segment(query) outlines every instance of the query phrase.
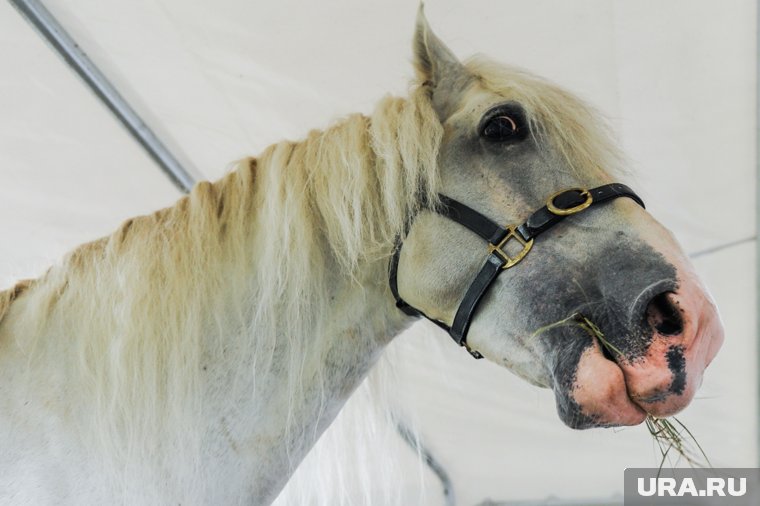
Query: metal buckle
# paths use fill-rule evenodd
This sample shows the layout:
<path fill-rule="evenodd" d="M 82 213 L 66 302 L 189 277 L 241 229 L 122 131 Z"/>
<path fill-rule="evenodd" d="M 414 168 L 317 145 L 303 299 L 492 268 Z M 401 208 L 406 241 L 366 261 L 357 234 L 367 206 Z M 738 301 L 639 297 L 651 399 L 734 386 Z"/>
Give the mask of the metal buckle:
<path fill-rule="evenodd" d="M 508 232 L 502 240 L 496 245 L 489 243 L 488 247 L 489 253 L 495 253 L 505 261 L 505 265 L 501 268 L 505 270 L 512 267 L 521 261 L 527 254 L 530 250 L 533 244 L 533 239 L 526 241 L 517 231 L 515 225 L 510 225 L 505 227 Z M 522 250 L 513 258 L 508 255 L 503 249 L 510 239 L 515 239 L 522 246 Z"/>
<path fill-rule="evenodd" d="M 593 202 L 593 198 L 588 189 L 580 188 L 573 188 L 560 191 L 551 196 L 547 201 L 546 205 L 548 210 L 552 213 L 559 216 L 565 216 L 577 213 L 589 207 Z M 564 209 L 557 207 L 554 203 L 555 198 L 567 192 L 578 192 L 581 196 L 585 196 L 585 201 L 578 205 L 570 208 Z"/>

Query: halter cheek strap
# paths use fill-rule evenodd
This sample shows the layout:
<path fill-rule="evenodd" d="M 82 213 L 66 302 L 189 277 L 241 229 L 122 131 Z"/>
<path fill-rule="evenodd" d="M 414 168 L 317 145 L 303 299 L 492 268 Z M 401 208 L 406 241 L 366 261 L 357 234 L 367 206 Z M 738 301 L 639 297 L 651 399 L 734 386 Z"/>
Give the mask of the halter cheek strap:
<path fill-rule="evenodd" d="M 559 223 L 567 216 L 579 213 L 599 204 L 622 197 L 630 198 L 643 208 L 645 203 L 627 186 L 620 183 L 612 183 L 589 190 L 578 188 L 567 189 L 555 194 L 548 199 L 546 205 L 536 211 L 521 225 L 502 227 L 485 216 L 462 203 L 440 194 L 440 206 L 434 210 L 438 213 L 464 226 L 488 242 L 488 255 L 478 274 L 467 290 L 458 308 L 451 327 L 439 320 L 429 317 L 403 300 L 399 294 L 397 278 L 402 241 L 398 238 L 389 263 L 389 284 L 398 308 L 410 316 L 426 318 L 448 332 L 457 344 L 464 347 L 477 359 L 483 358 L 481 354 L 468 346 L 466 339 L 471 322 L 479 303 L 498 276 L 506 270 L 518 264 L 531 250 L 535 238 Z M 512 256 L 504 249 L 509 245 L 520 246 L 520 251 Z"/>

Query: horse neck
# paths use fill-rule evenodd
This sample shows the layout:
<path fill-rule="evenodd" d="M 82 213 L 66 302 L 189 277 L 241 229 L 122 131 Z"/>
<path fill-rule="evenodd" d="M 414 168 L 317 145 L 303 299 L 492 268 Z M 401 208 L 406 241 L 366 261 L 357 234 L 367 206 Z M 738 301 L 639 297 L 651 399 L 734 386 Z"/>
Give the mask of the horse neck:
<path fill-rule="evenodd" d="M 5 344 L 36 334 L 23 353 L 4 355 L 9 360 L 15 357 L 18 369 L 30 362 L 24 355 L 34 348 L 35 377 L 49 378 L 52 370 L 58 379 L 50 388 L 83 393 L 78 397 L 67 396 L 63 411 L 73 404 L 83 415 L 71 432 L 86 433 L 115 430 L 102 439 L 135 452 L 134 473 L 148 473 L 156 467 L 182 467 L 178 480 L 195 472 L 182 462 L 193 462 L 192 446 L 222 449 L 204 460 L 214 470 L 203 491 L 212 503 L 237 502 L 236 490 L 254 490 L 256 504 L 267 504 L 281 489 L 292 472 L 365 376 L 383 349 L 404 323 L 403 315 L 394 308 L 385 280 L 386 261 L 381 258 L 359 260 L 351 273 L 337 267 L 339 261 L 326 249 L 310 252 L 323 264 L 310 266 L 321 273 L 318 282 L 302 286 L 321 292 L 294 301 L 291 293 L 282 300 L 271 300 L 277 288 L 264 292 L 259 285 L 269 275 L 257 267 L 258 245 L 273 238 L 263 230 L 226 220 L 225 235 L 249 230 L 245 239 L 225 237 L 217 249 L 205 234 L 188 241 L 179 235 L 171 240 L 184 243 L 182 255 L 196 255 L 196 268 L 210 271 L 191 285 L 172 286 L 172 279 L 146 290 L 142 273 L 161 272 L 164 260 L 175 264 L 183 257 L 165 254 L 131 251 L 162 235 L 140 235 L 163 218 L 141 217 L 109 238 L 78 251 L 11 302 L 12 317 L 0 329 Z M 199 214 L 192 207 L 224 208 L 219 214 L 234 213 L 224 182 L 199 186 L 185 202 L 188 217 Z M 136 266 L 91 273 L 90 262 L 100 257 L 116 264 L 122 255 L 128 267 L 134 259 Z M 130 275 L 130 301 L 121 301 L 112 288 L 126 272 Z M 117 381 L 118 376 L 160 378 L 160 382 L 138 386 Z M 162 446 L 188 449 L 184 459 L 160 452 Z M 111 411 L 108 402 L 92 403 L 92 399 L 118 399 L 119 410 Z M 248 170 L 238 170 L 227 182 L 249 177 Z M 195 236 L 191 228 L 183 229 L 176 219 L 171 229 Z M 116 450 L 93 447 L 90 454 L 104 451 L 119 460 Z M 147 476 L 139 475 L 148 495 L 152 484 Z M 146 297 L 160 288 L 165 292 L 152 299 Z M 96 319 L 83 319 L 79 314 L 98 314 Z M 134 414 L 135 420 L 122 419 L 123 412 Z M 206 243 L 202 251 L 193 249 L 200 240 Z M 171 319 L 173 313 L 188 314 L 186 318 Z M 120 319 L 117 312 L 123 312 L 136 316 Z M 181 481 L 177 489 L 188 488 L 188 481 Z M 132 427 L 126 436 L 117 428 Z M 8 372 L 15 366 L 0 361 Z M 145 413 L 160 405 L 164 411 Z M 140 417 L 156 423 L 139 423 Z M 86 363 L 91 370 L 76 369 Z M 221 234 L 223 225 L 213 228 Z M 239 181 L 232 188 L 243 187 Z"/>
<path fill-rule="evenodd" d="M 80 247 L 40 279 L 0 294 L 0 363 L 6 372 L 26 367 L 25 379 L 34 376 L 34 389 L 42 383 L 66 402 L 49 408 L 79 413 L 71 425 L 59 429 L 73 434 L 98 433 L 84 454 L 107 454 L 116 463 L 130 457 L 134 462 L 132 483 L 149 483 L 154 469 L 177 469 L 178 490 L 192 491 L 184 477 L 194 476 L 195 449 L 220 447 L 215 468 L 232 494 L 235 475 L 249 487 L 252 476 L 262 498 L 277 491 L 365 376 L 387 342 L 400 331 L 407 318 L 395 308 L 387 283 L 387 260 L 393 240 L 414 208 L 420 180 L 433 192 L 435 142 L 405 143 L 395 151 L 395 124 L 429 117 L 429 127 L 407 127 L 413 131 L 436 132 L 434 116 L 417 114 L 414 104 L 397 101 L 383 108 L 371 134 L 368 118 L 357 116 L 300 144 L 284 143 L 270 148 L 257 160 L 249 160 L 217 183 L 202 183 L 172 208 L 128 221 L 111 236 Z M 370 146 L 388 146 L 380 157 Z M 168 448 L 183 449 L 184 455 L 174 455 Z"/>

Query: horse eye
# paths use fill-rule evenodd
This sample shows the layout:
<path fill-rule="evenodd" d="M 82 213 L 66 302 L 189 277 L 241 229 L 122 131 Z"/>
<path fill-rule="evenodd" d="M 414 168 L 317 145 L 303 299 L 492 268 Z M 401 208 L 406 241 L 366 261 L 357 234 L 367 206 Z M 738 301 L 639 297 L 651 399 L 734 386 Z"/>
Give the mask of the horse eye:
<path fill-rule="evenodd" d="M 508 115 L 498 115 L 488 120 L 482 129 L 481 134 L 484 137 L 490 140 L 497 141 L 504 141 L 521 136 L 522 133 L 519 121 Z"/>

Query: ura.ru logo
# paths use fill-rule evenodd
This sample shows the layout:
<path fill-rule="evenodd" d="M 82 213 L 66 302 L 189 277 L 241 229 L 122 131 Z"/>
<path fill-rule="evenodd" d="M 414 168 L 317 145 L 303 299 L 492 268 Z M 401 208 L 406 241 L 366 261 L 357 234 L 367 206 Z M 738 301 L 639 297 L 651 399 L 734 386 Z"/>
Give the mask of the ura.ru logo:
<path fill-rule="evenodd" d="M 647 497 L 655 496 L 664 497 L 725 497 L 729 496 L 740 497 L 746 495 L 746 478 L 706 478 L 705 488 L 698 488 L 693 478 L 686 477 L 679 481 L 675 478 L 666 477 L 650 478 L 641 478 L 637 479 L 637 491 L 640 496 Z"/>

